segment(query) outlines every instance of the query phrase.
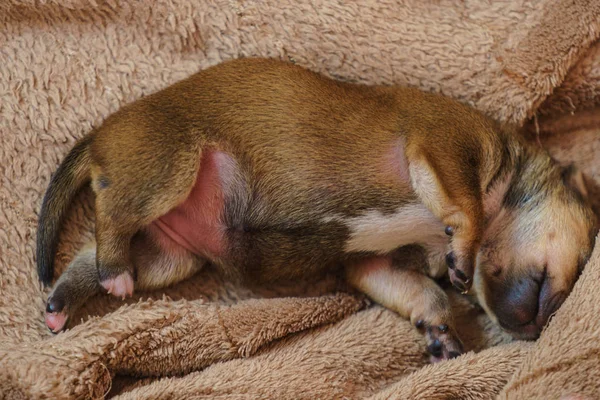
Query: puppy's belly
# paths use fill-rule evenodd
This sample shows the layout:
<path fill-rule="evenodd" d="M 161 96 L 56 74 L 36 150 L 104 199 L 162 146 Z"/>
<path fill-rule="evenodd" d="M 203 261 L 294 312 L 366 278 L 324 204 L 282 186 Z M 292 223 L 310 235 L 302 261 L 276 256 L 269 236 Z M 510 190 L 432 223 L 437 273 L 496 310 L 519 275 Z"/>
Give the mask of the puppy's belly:
<path fill-rule="evenodd" d="M 238 227 L 229 227 L 224 221 L 224 211 L 233 194 L 240 194 L 243 183 L 238 180 L 239 168 L 234 158 L 228 154 L 217 150 L 204 150 L 200 167 L 196 181 L 187 199 L 166 214 L 154 221 L 150 229 L 162 250 L 169 253 L 179 253 L 184 249 L 207 260 L 235 261 L 240 265 L 247 261 L 236 259 L 237 254 L 230 253 L 232 248 L 246 248 L 255 237 L 267 238 L 275 248 L 287 245 L 294 233 L 283 231 L 273 235 L 273 229 L 269 229 L 263 234 L 254 231 L 247 233 Z M 321 233 L 314 238 L 318 241 L 326 234 L 329 243 L 327 248 L 307 243 L 306 239 L 296 241 L 295 246 L 305 246 L 306 253 L 313 253 L 317 250 L 325 258 L 329 256 L 343 258 L 344 254 L 363 253 L 388 254 L 401 247 L 412 244 L 418 244 L 429 250 L 445 249 L 447 241 L 442 224 L 420 203 L 413 203 L 400 204 L 394 212 L 384 212 L 374 207 L 352 217 L 336 214 L 322 217 L 313 221 L 315 230 Z M 317 229 L 322 224 L 328 226 L 332 221 L 347 228 L 347 234 L 338 237 L 337 228 L 330 231 L 322 227 Z M 268 216 L 268 207 L 261 207 L 261 212 Z M 259 246 L 252 251 L 259 252 L 263 248 Z M 262 254 L 256 254 L 256 259 L 261 259 Z M 338 241 L 340 246 L 332 245 Z"/>
<path fill-rule="evenodd" d="M 226 227 L 222 220 L 222 216 L 224 204 L 224 193 L 222 181 L 222 172 L 227 169 L 226 164 L 230 161 L 230 157 L 224 153 L 217 151 L 207 151 L 202 157 L 200 169 L 196 182 L 188 198 L 181 204 L 153 222 L 151 229 L 165 236 L 171 240 L 158 240 L 163 250 L 170 252 L 177 252 L 182 247 L 194 254 L 210 259 L 219 258 L 226 250 L 227 246 L 225 233 Z"/>

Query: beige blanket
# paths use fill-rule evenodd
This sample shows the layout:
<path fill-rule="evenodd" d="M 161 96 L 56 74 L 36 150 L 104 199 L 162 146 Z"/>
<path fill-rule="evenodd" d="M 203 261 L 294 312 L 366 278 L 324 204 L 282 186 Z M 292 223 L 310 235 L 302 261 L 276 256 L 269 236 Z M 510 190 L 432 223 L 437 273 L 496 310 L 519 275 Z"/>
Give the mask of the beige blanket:
<path fill-rule="evenodd" d="M 557 398 L 575 392 L 600 398 L 599 335 L 597 317 L 600 313 L 600 255 L 597 250 L 574 291 L 536 343 L 511 342 L 475 305 L 451 291 L 461 334 L 470 353 L 449 362 L 426 366 L 424 339 L 406 322 L 391 312 L 349 293 L 333 278 L 318 285 L 251 289 L 224 282 L 208 270 L 166 291 L 138 294 L 126 304 L 105 295 L 92 299 L 71 323 L 71 330 L 53 337 L 44 326 L 43 313 L 46 291 L 39 285 L 34 265 L 35 231 L 41 198 L 52 172 L 76 140 L 122 105 L 223 60 L 245 56 L 267 56 L 289 60 L 336 78 L 361 82 L 410 85 L 456 97 L 501 120 L 523 125 L 561 161 L 576 161 L 592 179 L 600 183 L 600 111 L 592 109 L 600 104 L 600 2 L 596 0 L 485 1 L 405 0 L 156 0 L 3 0 L 0 11 L 0 398 L 181 398 L 468 398 Z M 63 235 L 57 274 L 91 233 L 92 203 L 89 191 L 79 198 Z"/>

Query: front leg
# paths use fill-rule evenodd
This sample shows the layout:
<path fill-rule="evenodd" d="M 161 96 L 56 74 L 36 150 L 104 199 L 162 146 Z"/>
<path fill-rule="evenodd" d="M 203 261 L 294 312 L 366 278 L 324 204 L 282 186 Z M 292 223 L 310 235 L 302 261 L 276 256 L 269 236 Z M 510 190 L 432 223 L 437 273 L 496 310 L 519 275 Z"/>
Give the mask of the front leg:
<path fill-rule="evenodd" d="M 352 285 L 380 304 L 396 312 L 401 316 L 408 319 L 420 330 L 424 332 L 427 342 L 427 348 L 432 356 L 431 360 L 435 362 L 456 357 L 462 353 L 463 349 L 462 344 L 456 335 L 448 298 L 442 289 L 431 279 L 417 269 L 401 268 L 394 265 L 396 263 L 391 256 L 381 256 L 350 263 L 346 267 L 347 280 Z"/>
<path fill-rule="evenodd" d="M 423 203 L 446 227 L 446 232 L 451 238 L 451 251 L 446 258 L 449 269 L 449 274 L 452 284 L 463 293 L 467 292 L 472 285 L 476 258 L 483 230 L 483 206 L 480 193 L 480 184 L 473 171 L 466 172 L 458 168 L 452 173 L 437 173 L 429 162 L 422 158 L 411 162 L 409 169 L 411 181 L 413 188 Z"/>

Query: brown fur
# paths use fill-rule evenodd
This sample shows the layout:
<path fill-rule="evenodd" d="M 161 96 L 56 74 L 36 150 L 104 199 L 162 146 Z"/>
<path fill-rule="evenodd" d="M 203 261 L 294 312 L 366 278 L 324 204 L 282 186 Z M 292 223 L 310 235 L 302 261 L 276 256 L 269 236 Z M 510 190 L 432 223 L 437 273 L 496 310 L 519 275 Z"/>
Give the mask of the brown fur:
<path fill-rule="evenodd" d="M 263 282 L 314 275 L 346 264 L 351 284 L 427 329 L 433 355 L 446 358 L 460 352 L 460 343 L 453 333 L 452 319 L 444 293 L 422 272 L 428 268 L 408 268 L 403 257 L 344 250 L 352 233 L 343 220 L 358 217 L 371 209 L 388 216 L 408 205 L 423 204 L 445 226 L 454 227 L 449 249 L 457 261 L 451 272 L 452 282 L 462 290 L 469 290 L 475 270 L 481 242 L 498 252 L 511 252 L 512 243 L 504 242 L 499 250 L 493 237 L 484 238 L 487 225 L 499 211 L 487 216 L 483 200 L 496 184 L 516 172 L 532 175 L 525 179 L 512 179 L 503 209 L 524 192 L 555 208 L 572 210 L 571 240 L 557 245 L 581 248 L 580 260 L 591 251 L 592 217 L 582 196 L 574 195 L 546 154 L 526 146 L 521 140 L 471 108 L 444 97 L 408 88 L 363 86 L 334 81 L 290 64 L 264 59 L 244 59 L 221 64 L 122 108 L 86 137 L 67 160 L 79 160 L 63 164 L 51 184 L 42 207 L 38 245 L 38 267 L 42 280 L 50 281 L 58 227 L 76 187 L 90 175 L 96 196 L 97 277 L 87 255 L 71 265 L 65 276 L 80 268 L 94 282 L 87 293 L 64 299 L 65 310 L 101 289 L 96 283 L 126 273 L 137 274 L 138 287 L 157 287 L 186 278 L 204 262 L 192 255 L 165 264 L 159 255 L 138 250 L 152 245 L 153 235 L 144 228 L 188 198 L 197 177 L 203 152 L 222 149 L 239 164 L 239 188 L 234 198 L 228 200 L 224 214 L 231 247 L 226 254 L 209 259 L 231 277 L 251 278 Z M 411 281 L 410 287 L 384 288 L 369 278 L 371 257 L 388 257 L 382 282 Z M 402 164 L 384 163 L 382 156 L 401 143 L 411 177 L 402 177 Z M 563 290 L 570 290 L 576 273 L 568 266 Z M 162 265 L 168 272 L 159 280 L 155 265 Z M 439 256 L 428 256 L 428 267 L 440 262 Z M 509 264 L 513 275 L 526 270 Z M 515 217 L 527 220 L 528 214 L 520 211 Z M 62 278 L 66 286 L 75 279 Z M 381 293 L 397 290 L 393 297 Z"/>

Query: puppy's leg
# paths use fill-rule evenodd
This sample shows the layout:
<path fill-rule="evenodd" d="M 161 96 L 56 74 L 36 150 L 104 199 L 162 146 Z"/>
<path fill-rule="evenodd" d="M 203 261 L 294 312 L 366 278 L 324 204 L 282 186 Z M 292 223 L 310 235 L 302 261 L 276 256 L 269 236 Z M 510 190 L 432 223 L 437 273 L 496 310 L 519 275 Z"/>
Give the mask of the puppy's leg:
<path fill-rule="evenodd" d="M 130 242 L 134 233 L 127 229 L 120 229 L 122 226 L 127 228 L 128 224 L 122 224 L 107 217 L 101 216 L 97 211 L 96 226 L 97 258 L 97 273 L 101 284 L 108 293 L 123 298 L 133 295 L 134 286 L 133 275 L 133 266 L 130 257 Z M 98 205 L 104 202 L 101 200 L 96 200 L 97 209 L 102 209 Z M 138 224 L 132 222 L 129 226 L 138 228 Z"/>
<path fill-rule="evenodd" d="M 169 152 L 169 147 L 162 148 L 154 146 L 147 149 L 133 141 L 133 145 L 122 142 L 121 147 L 130 147 L 128 152 L 121 152 L 110 147 L 98 152 L 112 155 L 102 166 L 97 165 L 92 168 L 92 186 L 96 194 L 96 224 L 97 264 L 100 283 L 110 293 L 119 297 L 131 295 L 133 291 L 133 266 L 131 258 L 131 240 L 137 232 L 184 201 L 192 191 L 199 168 L 201 150 L 178 153 Z M 160 163 L 152 160 L 169 160 L 168 168 L 159 168 Z M 151 155 L 145 154 L 153 150 Z"/>
<path fill-rule="evenodd" d="M 94 242 L 82 249 L 76 256 L 56 282 L 47 300 L 45 319 L 46 324 L 51 331 L 56 333 L 64 329 L 69 316 L 85 302 L 90 297 L 100 292 L 101 288 L 98 279 L 98 275 L 96 267 L 96 251 Z"/>
<path fill-rule="evenodd" d="M 134 287 L 134 262 L 132 252 L 132 239 L 142 226 L 164 214 L 181 202 L 176 195 L 171 197 L 169 202 L 151 197 L 137 198 L 140 192 L 135 190 L 128 191 L 123 188 L 119 190 L 108 188 L 98 193 L 96 200 L 96 212 L 97 272 L 101 286 L 109 293 L 122 298 L 132 295 Z M 165 186 L 165 198 L 170 193 L 169 188 Z"/>
<path fill-rule="evenodd" d="M 440 219 L 446 227 L 446 234 L 452 237 L 451 242 L 452 251 L 448 254 L 446 259 L 452 284 L 462 292 L 468 291 L 472 284 L 474 272 L 476 255 L 479 248 L 484 223 L 483 216 L 483 207 L 479 190 L 479 182 L 464 176 L 439 173 L 435 173 L 430 164 L 422 160 L 416 160 L 410 164 L 411 180 L 415 191 L 422 201 L 436 217 Z"/>
<path fill-rule="evenodd" d="M 45 318 L 46 324 L 52 332 L 58 332 L 64 329 L 69 317 L 91 297 L 101 292 L 101 287 L 96 262 L 96 250 L 95 243 L 91 243 L 81 250 L 55 284 L 48 298 Z M 135 288 L 139 290 L 156 289 L 172 285 L 193 275 L 204 265 L 204 261 L 196 257 L 184 249 L 172 247 L 172 251 L 164 251 L 151 235 L 146 232 L 140 232 L 134 237 L 131 247 L 131 255 L 136 274 Z"/>
<path fill-rule="evenodd" d="M 442 289 L 432 280 L 416 269 L 395 267 L 392 257 L 374 257 L 358 262 L 350 263 L 346 269 L 348 281 L 355 287 L 369 296 L 375 301 L 408 319 L 419 329 L 423 331 L 426 337 L 428 350 L 432 356 L 432 362 L 453 358 L 461 354 L 463 350 L 462 344 L 456 335 L 448 299 Z"/>

